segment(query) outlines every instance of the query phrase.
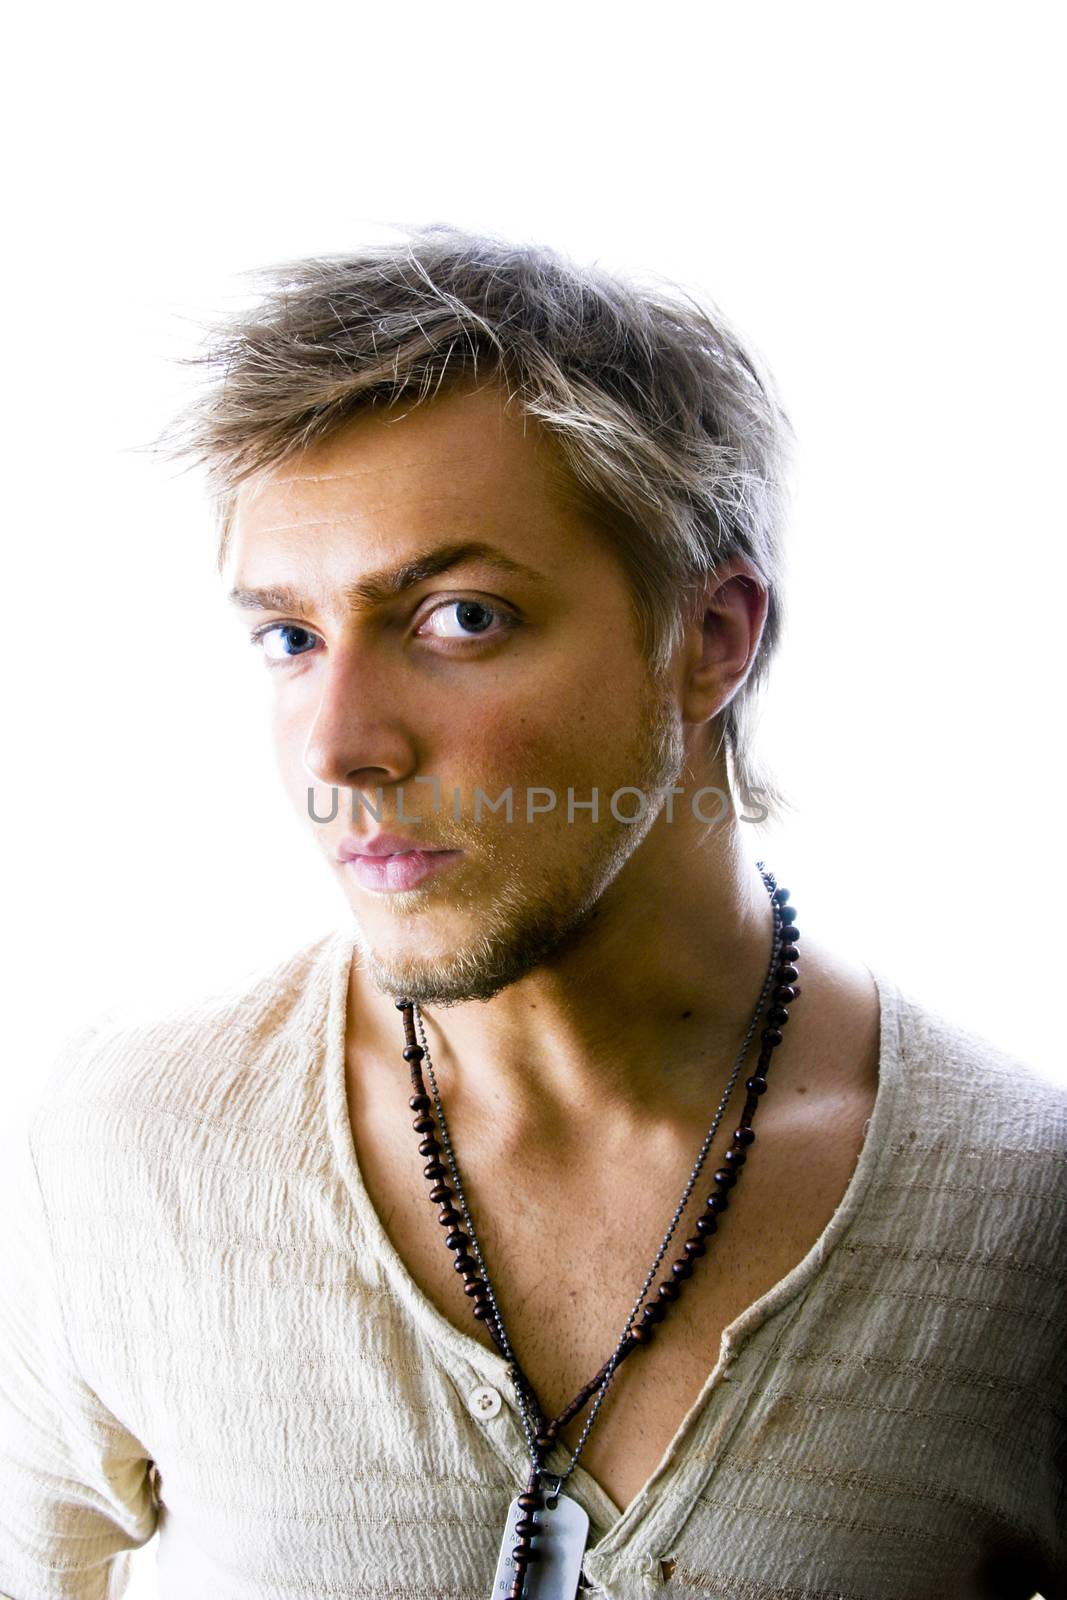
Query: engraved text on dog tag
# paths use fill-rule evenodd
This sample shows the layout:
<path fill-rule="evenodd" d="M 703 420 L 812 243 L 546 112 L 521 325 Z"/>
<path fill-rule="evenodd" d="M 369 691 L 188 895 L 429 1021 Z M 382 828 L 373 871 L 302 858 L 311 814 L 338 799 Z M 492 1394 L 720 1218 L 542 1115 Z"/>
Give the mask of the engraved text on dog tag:
<path fill-rule="evenodd" d="M 552 1510 L 544 1506 L 536 1512 L 537 1532 L 533 1538 L 534 1562 L 527 1568 L 526 1589 L 528 1600 L 575 1600 L 588 1535 L 589 1517 L 580 1505 L 566 1495 L 559 1494 Z M 523 1514 L 516 1497 L 510 1507 L 490 1600 L 503 1600 L 510 1592 L 514 1578 L 513 1548 L 517 1542 L 515 1528 Z"/>

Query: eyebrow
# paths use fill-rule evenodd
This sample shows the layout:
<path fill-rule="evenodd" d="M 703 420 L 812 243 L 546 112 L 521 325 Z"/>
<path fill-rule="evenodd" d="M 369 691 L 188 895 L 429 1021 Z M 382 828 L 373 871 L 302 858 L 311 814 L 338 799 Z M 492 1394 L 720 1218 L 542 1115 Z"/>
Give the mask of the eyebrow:
<path fill-rule="evenodd" d="M 396 598 L 412 587 L 462 564 L 478 561 L 508 574 L 540 583 L 546 582 L 546 575 L 514 559 L 492 545 L 479 541 L 467 541 L 434 547 L 393 568 L 378 570 L 343 588 L 341 594 L 349 609 L 370 609 Z M 283 610 L 298 611 L 314 609 L 314 600 L 288 584 L 262 588 L 234 588 L 228 595 L 229 601 L 238 608 L 252 610 Z"/>

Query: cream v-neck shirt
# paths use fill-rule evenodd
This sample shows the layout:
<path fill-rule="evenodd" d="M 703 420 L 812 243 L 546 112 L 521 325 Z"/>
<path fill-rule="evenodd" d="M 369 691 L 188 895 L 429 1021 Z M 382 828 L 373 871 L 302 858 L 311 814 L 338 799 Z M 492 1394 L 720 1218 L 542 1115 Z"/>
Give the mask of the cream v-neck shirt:
<path fill-rule="evenodd" d="M 159 1530 L 159 1585 L 165 1600 L 488 1600 L 506 1508 L 528 1471 L 523 1436 L 503 1360 L 439 1314 L 410 1278 L 368 1200 L 356 1161 L 346 1102 L 344 1036 L 352 931 L 341 927 L 236 988 L 150 1021 L 104 1020 L 69 1041 L 34 1120 L 24 1196 L 4 1233 L 0 1305 L 0 1592 L 14 1600 L 120 1595 L 128 1550 Z M 881 1006 L 880 1083 L 861 1154 L 840 1206 L 807 1257 L 708 1346 L 708 1378 L 656 1471 L 623 1515 L 580 1465 L 569 1486 L 592 1520 L 584 1571 L 591 1594 L 617 1600 L 925 1600 L 1067 1594 L 1067 1532 L 1054 1469 L 1065 1450 L 1064 1297 L 1067 1094 L 1001 1051 L 928 1010 L 875 971 Z"/>

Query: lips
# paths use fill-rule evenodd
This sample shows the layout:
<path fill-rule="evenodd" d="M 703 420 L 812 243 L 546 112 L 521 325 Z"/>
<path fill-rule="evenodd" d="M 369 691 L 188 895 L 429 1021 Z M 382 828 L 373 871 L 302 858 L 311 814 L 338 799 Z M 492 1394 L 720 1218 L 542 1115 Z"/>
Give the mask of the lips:
<path fill-rule="evenodd" d="M 381 893 L 392 893 L 413 889 L 430 877 L 442 871 L 463 858 L 463 851 L 409 851 L 374 856 L 366 854 L 358 854 L 348 859 L 347 869 L 362 887 Z"/>
<path fill-rule="evenodd" d="M 415 830 L 411 830 L 405 836 L 391 835 L 383 833 L 365 840 L 349 837 L 343 840 L 338 849 L 338 859 L 342 861 L 352 861 L 358 858 L 378 858 L 407 854 L 413 852 L 430 855 L 438 853 L 437 847 L 430 846 Z"/>

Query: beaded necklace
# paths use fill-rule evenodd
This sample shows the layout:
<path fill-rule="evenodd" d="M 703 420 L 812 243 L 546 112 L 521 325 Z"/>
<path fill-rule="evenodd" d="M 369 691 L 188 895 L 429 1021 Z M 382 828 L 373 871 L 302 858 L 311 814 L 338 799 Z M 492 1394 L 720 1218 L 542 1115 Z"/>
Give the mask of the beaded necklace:
<path fill-rule="evenodd" d="M 403 1058 L 409 1065 L 412 1091 L 409 1103 L 433 1203 L 474 1317 L 483 1324 L 508 1364 L 531 1463 L 526 1487 L 509 1506 L 492 1594 L 510 1600 L 574 1600 L 588 1534 L 588 1515 L 562 1488 L 574 1470 L 596 1416 L 619 1366 L 637 1350 L 648 1346 L 717 1230 L 756 1137 L 751 1125 L 767 1083 L 767 1071 L 789 1016 L 788 1006 L 800 992 L 797 966 L 799 933 L 788 893 L 760 861 L 756 863 L 770 897 L 773 916 L 772 948 L 767 975 L 729 1079 L 679 1201 L 611 1356 L 556 1418 L 548 1420 L 509 1340 L 467 1203 L 430 1056 L 424 1021 L 416 1002 L 397 998 L 405 1035 Z M 699 1177 L 768 996 L 769 1002 L 757 1065 L 745 1084 L 748 1098 L 695 1229 L 651 1300 L 644 1303 Z M 563 1428 L 592 1400 L 593 1404 L 564 1471 L 549 1472 L 545 1463 Z M 425 1060 L 431 1094 L 427 1094 L 421 1065 Z"/>

